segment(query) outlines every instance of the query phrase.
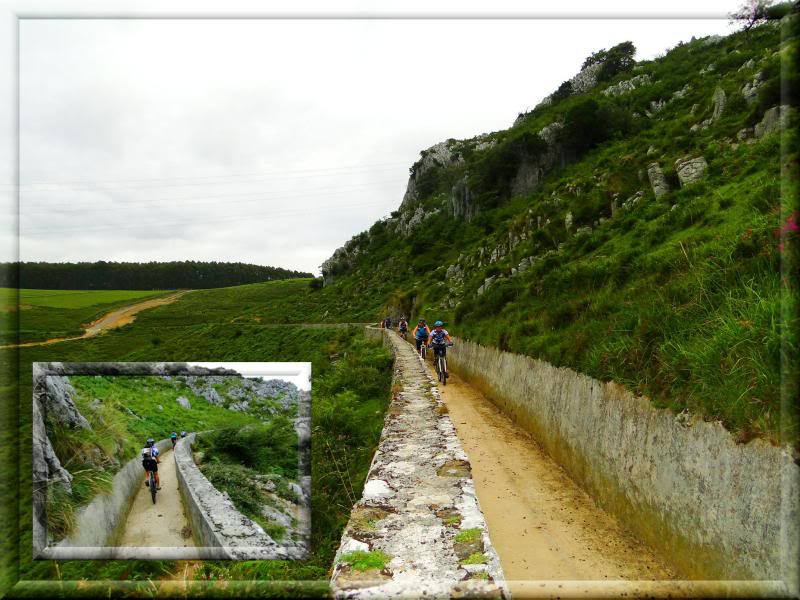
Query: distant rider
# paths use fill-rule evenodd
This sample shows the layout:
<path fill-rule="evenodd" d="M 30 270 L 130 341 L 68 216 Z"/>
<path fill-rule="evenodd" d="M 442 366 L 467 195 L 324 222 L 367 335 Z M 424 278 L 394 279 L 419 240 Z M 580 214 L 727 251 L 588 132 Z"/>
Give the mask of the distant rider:
<path fill-rule="evenodd" d="M 186 431 L 182 431 L 181 434 L 181 438 L 185 438 L 187 436 L 187 432 Z"/>
<path fill-rule="evenodd" d="M 172 432 L 170 436 L 170 437 L 172 444 L 173 449 L 174 449 L 177 442 L 177 438 L 178 438 L 177 432 Z"/>
<path fill-rule="evenodd" d="M 437 320 L 434 324 L 434 328 L 431 332 L 428 342 L 428 346 L 434 350 L 434 357 L 441 355 L 446 356 L 446 346 L 453 346 L 453 341 L 448 331 L 444 329 L 444 325 L 441 320 Z"/>
<path fill-rule="evenodd" d="M 422 345 L 427 343 L 428 338 L 430 334 L 430 329 L 427 327 L 425 319 L 419 319 L 418 324 L 412 332 L 412 336 L 415 338 L 417 352 L 420 353 Z"/>
<path fill-rule="evenodd" d="M 159 455 L 160 454 L 158 449 L 155 445 L 155 440 L 152 438 L 148 438 L 146 445 L 141 451 L 142 463 L 145 473 L 145 486 L 149 486 L 149 472 L 153 471 L 154 475 L 157 488 L 155 489 L 160 490 L 160 481 L 158 473 Z"/>
<path fill-rule="evenodd" d="M 405 317 L 403 315 L 399 321 L 398 328 L 401 336 L 405 339 L 408 328 L 408 324 Z"/>

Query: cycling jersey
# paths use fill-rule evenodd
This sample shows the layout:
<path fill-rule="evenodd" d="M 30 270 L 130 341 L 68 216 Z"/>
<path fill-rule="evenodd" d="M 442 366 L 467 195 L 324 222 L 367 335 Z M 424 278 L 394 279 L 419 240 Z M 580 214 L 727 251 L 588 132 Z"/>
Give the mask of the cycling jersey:
<path fill-rule="evenodd" d="M 399 327 L 400 331 L 406 331 L 407 329 L 407 322 L 403 321 L 402 320 L 399 324 Z"/>
<path fill-rule="evenodd" d="M 449 337 L 449 333 L 443 329 L 439 331 L 435 329 L 431 332 L 431 343 L 435 345 L 442 345 L 446 343 L 446 338 Z"/>
<path fill-rule="evenodd" d="M 417 327 L 416 331 L 415 332 L 415 337 L 418 339 L 426 339 L 429 337 L 429 333 L 427 329 L 425 328 Z"/>

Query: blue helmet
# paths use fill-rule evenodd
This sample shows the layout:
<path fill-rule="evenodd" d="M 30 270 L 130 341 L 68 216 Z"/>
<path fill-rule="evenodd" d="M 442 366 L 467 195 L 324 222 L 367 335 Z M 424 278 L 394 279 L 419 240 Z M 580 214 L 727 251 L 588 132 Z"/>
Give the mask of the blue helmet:
<path fill-rule="evenodd" d="M 147 446 L 151 446 L 154 445 L 155 441 L 153 438 L 148 438 L 147 441 Z"/>
<path fill-rule="evenodd" d="M 435 327 L 443 326 L 444 324 L 441 320 L 437 320 L 434 324 L 434 328 Z"/>

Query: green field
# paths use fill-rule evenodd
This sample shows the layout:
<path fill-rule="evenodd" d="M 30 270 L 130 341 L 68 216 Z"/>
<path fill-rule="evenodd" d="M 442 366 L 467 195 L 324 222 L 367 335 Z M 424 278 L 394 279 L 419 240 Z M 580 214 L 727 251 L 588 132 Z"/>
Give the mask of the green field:
<path fill-rule="evenodd" d="M 50 290 L 20 289 L 19 294 L 19 306 L 23 310 L 30 306 L 75 309 L 104 304 L 123 302 L 131 302 L 152 297 L 163 295 L 165 291 L 110 290 Z M 13 288 L 0 288 L 0 303 L 5 311 L 13 310 L 17 302 L 17 290 Z"/>
<path fill-rule="evenodd" d="M 0 288 L 0 345 L 16 342 L 16 331 L 19 327 L 19 341 L 25 342 L 80 335 L 83 331 L 82 325 L 90 323 L 111 310 L 147 299 L 167 295 L 170 291 L 104 290 L 47 290 L 25 289 L 19 290 L 19 305 L 17 298 L 17 290 L 13 288 Z"/>

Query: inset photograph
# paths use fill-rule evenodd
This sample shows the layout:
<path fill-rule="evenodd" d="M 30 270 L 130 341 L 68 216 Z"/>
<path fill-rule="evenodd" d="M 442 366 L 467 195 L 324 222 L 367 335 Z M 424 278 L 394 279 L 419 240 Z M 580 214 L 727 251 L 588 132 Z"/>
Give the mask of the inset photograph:
<path fill-rule="evenodd" d="M 186 559 L 279 560 L 307 558 L 309 551 L 310 523 L 310 363 L 50 363 L 33 364 L 33 545 L 36 559 Z"/>

